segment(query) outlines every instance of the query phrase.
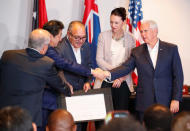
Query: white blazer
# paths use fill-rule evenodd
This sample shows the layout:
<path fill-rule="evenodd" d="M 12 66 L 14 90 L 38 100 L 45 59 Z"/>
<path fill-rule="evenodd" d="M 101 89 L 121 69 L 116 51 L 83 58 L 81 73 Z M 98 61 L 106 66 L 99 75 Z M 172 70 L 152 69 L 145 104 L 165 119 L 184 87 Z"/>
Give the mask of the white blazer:
<path fill-rule="evenodd" d="M 112 36 L 112 32 L 113 31 L 109 30 L 101 33 L 100 34 L 98 38 L 97 52 L 96 56 L 96 60 L 99 67 L 104 70 L 110 70 L 114 68 L 111 64 L 112 60 L 111 59 L 111 44 Z M 136 44 L 135 43 L 135 39 L 130 32 L 125 32 L 124 35 L 124 46 L 126 50 L 125 53 L 125 59 L 127 60 L 129 58 L 132 48 L 134 48 Z M 134 91 L 133 86 L 132 78 L 131 73 L 126 76 L 126 81 L 129 87 L 129 89 L 132 93 Z M 96 86 L 96 81 L 95 84 Z"/>

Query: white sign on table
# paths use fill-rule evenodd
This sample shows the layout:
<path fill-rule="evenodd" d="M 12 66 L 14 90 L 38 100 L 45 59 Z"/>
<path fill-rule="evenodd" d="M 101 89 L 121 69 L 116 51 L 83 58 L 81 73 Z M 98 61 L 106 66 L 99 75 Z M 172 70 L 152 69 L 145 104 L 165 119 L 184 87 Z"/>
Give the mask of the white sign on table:
<path fill-rule="evenodd" d="M 65 98 L 66 102 L 66 107 L 69 112 L 73 115 L 75 121 L 85 121 L 89 120 L 104 119 L 106 115 L 106 109 L 105 105 L 104 94 L 93 94 L 89 95 L 83 95 L 68 97 Z"/>

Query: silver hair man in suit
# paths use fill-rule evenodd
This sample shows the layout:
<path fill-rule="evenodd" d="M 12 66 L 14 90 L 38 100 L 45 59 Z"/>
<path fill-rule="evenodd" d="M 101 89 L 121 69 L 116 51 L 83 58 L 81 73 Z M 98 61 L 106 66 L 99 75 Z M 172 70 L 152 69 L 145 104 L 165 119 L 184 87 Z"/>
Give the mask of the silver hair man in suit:
<path fill-rule="evenodd" d="M 18 106 L 25 109 L 29 112 L 32 117 L 32 121 L 34 121 L 39 128 L 42 124 L 42 113 L 41 109 L 42 105 L 42 95 L 44 88 L 47 82 L 53 88 L 57 91 L 65 94 L 66 95 L 70 95 L 70 90 L 63 84 L 61 80 L 58 76 L 56 70 L 54 66 L 54 61 L 48 57 L 43 55 L 46 53 L 50 39 L 50 35 L 49 32 L 42 29 L 37 29 L 32 31 L 29 37 L 28 48 L 19 50 L 9 50 L 4 52 L 1 58 L 1 62 L 0 69 L 1 67 L 0 82 L 0 108 L 7 106 Z"/>
<path fill-rule="evenodd" d="M 155 103 L 162 104 L 170 108 L 171 112 L 175 113 L 179 111 L 179 103 L 182 99 L 183 75 L 182 66 L 177 46 L 173 44 L 162 41 L 157 37 L 158 32 L 158 28 L 156 23 L 150 19 L 146 21 L 142 22 L 140 30 L 142 38 L 145 43 L 137 47 L 132 50 L 130 58 L 119 67 L 114 69 L 109 72 L 108 71 L 102 74 L 102 76 L 111 76 L 111 80 L 118 78 L 127 74 L 132 70 L 136 68 L 138 75 L 138 81 L 136 99 L 136 110 L 140 112 L 142 120 L 143 113 L 147 107 Z"/>

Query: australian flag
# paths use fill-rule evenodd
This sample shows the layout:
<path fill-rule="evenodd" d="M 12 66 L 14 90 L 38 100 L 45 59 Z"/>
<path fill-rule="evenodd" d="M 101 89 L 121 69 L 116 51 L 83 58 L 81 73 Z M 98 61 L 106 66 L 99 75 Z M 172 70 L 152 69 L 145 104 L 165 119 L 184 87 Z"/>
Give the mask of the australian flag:
<path fill-rule="evenodd" d="M 85 9 L 83 19 L 83 23 L 85 24 L 87 35 L 87 39 L 90 44 L 91 48 L 92 60 L 92 64 L 93 68 L 96 68 L 97 67 L 96 58 L 96 54 L 98 38 L 99 33 L 101 32 L 100 27 L 99 17 L 98 13 L 98 9 L 97 0 L 85 0 Z"/>

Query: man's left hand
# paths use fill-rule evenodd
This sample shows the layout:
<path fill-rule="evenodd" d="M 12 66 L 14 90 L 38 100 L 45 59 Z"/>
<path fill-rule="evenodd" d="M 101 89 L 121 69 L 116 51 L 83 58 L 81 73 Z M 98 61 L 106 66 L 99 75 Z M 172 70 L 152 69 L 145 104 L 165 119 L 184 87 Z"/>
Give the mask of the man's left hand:
<path fill-rule="evenodd" d="M 170 111 L 173 113 L 175 113 L 179 111 L 179 101 L 177 100 L 172 100 L 170 106 Z"/>

